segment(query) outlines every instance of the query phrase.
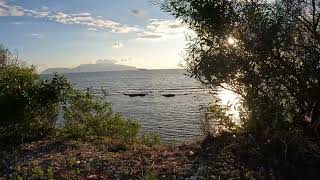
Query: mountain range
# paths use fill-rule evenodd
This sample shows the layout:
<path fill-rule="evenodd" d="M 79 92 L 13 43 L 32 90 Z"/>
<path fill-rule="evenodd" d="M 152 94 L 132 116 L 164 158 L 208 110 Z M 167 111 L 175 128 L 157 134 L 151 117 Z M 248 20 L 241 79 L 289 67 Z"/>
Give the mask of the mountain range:
<path fill-rule="evenodd" d="M 118 71 L 135 70 L 139 70 L 135 67 L 124 65 L 116 64 L 116 62 L 111 60 L 100 60 L 96 62 L 98 63 L 92 64 L 82 64 L 77 67 L 73 68 L 49 68 L 42 72 L 42 74 L 51 74 L 56 73 L 60 74 L 71 73 L 92 72 L 114 71 Z"/>

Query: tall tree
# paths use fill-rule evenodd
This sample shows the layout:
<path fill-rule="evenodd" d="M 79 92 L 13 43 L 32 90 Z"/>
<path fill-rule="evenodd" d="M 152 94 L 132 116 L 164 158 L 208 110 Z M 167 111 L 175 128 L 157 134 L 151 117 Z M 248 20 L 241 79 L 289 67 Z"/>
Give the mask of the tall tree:
<path fill-rule="evenodd" d="M 229 89 L 239 94 L 243 100 L 243 105 L 248 112 L 247 121 L 255 127 L 262 123 L 266 123 L 271 129 L 299 127 L 305 115 L 310 116 L 315 119 L 320 108 L 320 36 L 319 32 L 320 10 L 320 3 L 316 0 L 279 0 L 273 1 L 257 0 L 165 0 L 161 4 L 162 9 L 183 20 L 197 35 L 190 37 L 186 59 L 188 71 L 203 83 L 213 88 L 220 87 Z"/>

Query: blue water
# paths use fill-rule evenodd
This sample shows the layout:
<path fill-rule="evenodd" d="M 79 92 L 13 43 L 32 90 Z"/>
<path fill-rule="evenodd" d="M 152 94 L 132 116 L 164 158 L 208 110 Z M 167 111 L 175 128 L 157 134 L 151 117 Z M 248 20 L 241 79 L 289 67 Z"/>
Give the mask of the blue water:
<path fill-rule="evenodd" d="M 141 124 L 143 132 L 152 133 L 160 135 L 163 139 L 167 141 L 175 139 L 179 141 L 193 138 L 201 134 L 199 126 L 201 117 L 200 108 L 206 105 L 211 101 L 211 97 L 208 91 L 197 81 L 185 75 L 185 70 L 141 70 L 137 71 L 128 71 L 108 72 L 88 73 L 66 74 L 65 76 L 78 88 L 82 89 L 91 87 L 96 95 L 101 95 L 101 88 L 105 89 L 109 95 L 106 100 L 112 103 L 114 111 L 121 113 L 123 116 L 137 120 Z M 146 93 L 146 97 L 127 97 L 124 93 Z M 164 97 L 163 94 L 175 94 L 175 97 Z"/>

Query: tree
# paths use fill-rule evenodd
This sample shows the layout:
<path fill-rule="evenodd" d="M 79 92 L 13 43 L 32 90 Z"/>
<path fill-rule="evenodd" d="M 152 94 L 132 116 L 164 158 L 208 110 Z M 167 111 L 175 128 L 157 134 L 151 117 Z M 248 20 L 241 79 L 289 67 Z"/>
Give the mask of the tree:
<path fill-rule="evenodd" d="M 191 36 L 188 44 L 186 61 L 188 72 L 203 83 L 213 88 L 222 87 L 234 91 L 242 97 L 242 104 L 247 112 L 247 124 L 257 131 L 259 126 L 266 125 L 272 129 L 285 128 L 300 128 L 305 116 L 310 116 L 315 120 L 320 107 L 320 36 L 319 32 L 320 10 L 320 3 L 315 0 L 278 0 L 274 1 L 256 0 L 164 0 L 161 4 L 162 9 L 181 19 L 195 32 L 197 36 Z"/>

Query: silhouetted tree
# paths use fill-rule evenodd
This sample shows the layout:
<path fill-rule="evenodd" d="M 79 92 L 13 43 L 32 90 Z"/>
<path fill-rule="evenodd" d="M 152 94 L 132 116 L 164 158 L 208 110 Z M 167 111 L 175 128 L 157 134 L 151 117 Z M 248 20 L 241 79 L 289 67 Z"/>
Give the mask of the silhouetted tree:
<path fill-rule="evenodd" d="M 161 4 L 162 9 L 182 20 L 197 34 L 189 37 L 186 61 L 189 72 L 203 83 L 213 88 L 220 87 L 227 88 L 241 95 L 244 107 L 248 113 L 246 118 L 249 125 L 256 129 L 262 124 L 266 124 L 270 129 L 300 127 L 305 116 L 309 116 L 315 119 L 320 107 L 320 36 L 319 32 L 320 4 L 317 0 L 279 0 L 273 1 L 255 0 L 165 0 Z"/>

